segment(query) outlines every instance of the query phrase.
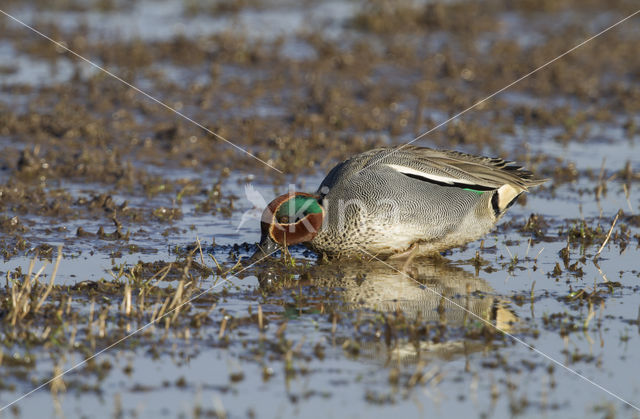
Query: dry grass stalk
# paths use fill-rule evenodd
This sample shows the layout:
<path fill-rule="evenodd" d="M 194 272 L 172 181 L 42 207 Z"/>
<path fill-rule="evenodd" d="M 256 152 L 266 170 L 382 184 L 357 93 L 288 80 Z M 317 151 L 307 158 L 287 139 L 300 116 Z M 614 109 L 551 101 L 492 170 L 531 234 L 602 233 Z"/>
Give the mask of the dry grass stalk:
<path fill-rule="evenodd" d="M 90 335 L 91 335 L 93 330 L 93 323 L 95 307 L 95 299 L 92 298 L 91 300 L 89 312 L 88 327 L 88 331 L 86 332 Z"/>
<path fill-rule="evenodd" d="M 196 240 L 200 256 L 201 260 L 201 264 L 204 266 L 206 266 L 204 260 L 203 253 L 201 245 L 201 243 L 198 236 L 196 236 Z"/>
<path fill-rule="evenodd" d="M 61 248 L 59 248 L 59 255 L 51 277 L 50 284 L 42 294 L 38 295 L 37 291 L 40 287 L 37 286 L 38 279 L 46 267 L 47 262 L 32 276 L 37 257 L 37 253 L 30 262 L 28 271 L 24 281 L 21 285 L 17 280 L 13 282 L 11 289 L 11 297 L 12 305 L 8 317 L 12 326 L 14 326 L 20 321 L 27 317 L 31 313 L 36 313 L 42 305 L 48 296 L 53 286 L 53 285 L 61 257 Z M 39 302 L 34 306 L 31 302 L 35 300 Z M 36 295 L 32 295 L 32 290 L 36 290 Z"/>
<path fill-rule="evenodd" d="M 164 303 L 161 308 L 156 317 L 152 318 L 150 322 L 154 322 L 158 320 L 163 317 L 164 314 L 166 309 L 169 304 L 171 297 L 172 296 L 167 296 Z"/>
<path fill-rule="evenodd" d="M 73 348 L 75 343 L 75 339 L 77 334 L 78 329 L 77 325 L 77 321 L 75 318 L 72 325 L 70 336 L 69 339 L 69 347 Z"/>
<path fill-rule="evenodd" d="M 66 390 L 66 386 L 62 378 L 63 370 L 62 366 L 64 361 L 62 359 L 59 364 L 54 367 L 54 373 L 53 371 L 54 378 L 51 382 L 50 386 L 50 390 L 54 398 L 57 397 L 58 393 L 65 392 Z"/>
<path fill-rule="evenodd" d="M 129 283 L 128 282 L 125 286 L 124 294 L 121 306 L 121 310 L 124 315 L 129 316 L 131 312 L 131 305 L 132 307 L 131 298 L 131 291 L 132 293 L 131 287 Z"/>
<path fill-rule="evenodd" d="M 98 336 L 102 338 L 106 336 L 106 321 L 108 314 L 108 309 L 106 306 L 101 313 L 100 313 L 98 321 L 99 332 Z"/>
<path fill-rule="evenodd" d="M 33 312 L 37 312 L 44 303 L 52 290 L 55 279 L 62 257 L 62 246 L 58 246 L 58 254 L 50 280 L 48 285 L 44 293 L 39 300 Z"/>
<path fill-rule="evenodd" d="M 44 341 L 46 340 L 49 335 L 51 331 L 51 327 L 50 326 L 46 326 L 44 330 L 42 332 L 39 337 L 39 340 Z"/>
<path fill-rule="evenodd" d="M 179 281 L 178 286 L 172 300 L 170 305 L 169 306 L 169 310 L 172 310 L 177 308 L 181 302 L 184 289 L 185 282 L 183 279 Z"/>
<path fill-rule="evenodd" d="M 65 314 L 67 316 L 69 316 L 71 312 L 71 309 L 72 297 L 70 296 L 69 295 L 66 301 L 66 305 Z"/>
<path fill-rule="evenodd" d="M 181 310 L 184 305 L 189 301 L 187 295 L 183 300 L 184 291 L 185 287 L 184 280 L 180 280 L 179 284 L 171 304 L 170 306 L 170 310 L 173 310 L 173 315 L 171 318 L 171 322 L 175 321 Z"/>
<path fill-rule="evenodd" d="M 150 322 L 153 323 L 157 317 L 158 311 L 162 306 L 162 304 L 155 304 L 155 307 L 152 313 L 151 317 Z M 153 327 L 153 324 L 150 326 Z"/>
<path fill-rule="evenodd" d="M 161 269 L 149 279 L 146 283 L 149 284 L 155 279 L 159 277 L 160 277 L 158 281 L 158 282 L 162 282 L 166 277 L 172 268 L 174 263 L 170 263 L 165 266 L 165 267 Z"/>
<path fill-rule="evenodd" d="M 619 217 L 620 213 L 621 212 L 618 212 L 615 217 L 606 237 L 604 241 L 594 257 L 594 260 L 598 260 L 597 259 L 610 239 L 611 235 Z"/>
<path fill-rule="evenodd" d="M 227 323 L 227 321 L 228 321 L 226 316 L 224 316 L 222 321 L 221 324 L 219 333 L 218 338 L 221 339 L 224 335 Z"/>
<path fill-rule="evenodd" d="M 138 298 L 138 311 L 141 316 L 144 313 L 145 309 L 145 293 L 144 289 L 141 288 L 139 291 Z"/>

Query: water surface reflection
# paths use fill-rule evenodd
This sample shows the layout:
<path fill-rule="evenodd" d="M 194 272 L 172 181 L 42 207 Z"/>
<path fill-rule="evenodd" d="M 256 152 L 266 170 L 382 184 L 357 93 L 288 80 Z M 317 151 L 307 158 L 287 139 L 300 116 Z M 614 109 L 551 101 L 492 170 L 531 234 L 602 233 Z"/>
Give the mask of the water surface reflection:
<path fill-rule="evenodd" d="M 497 294 L 488 282 L 481 278 L 440 260 L 414 260 L 407 268 L 400 263 L 375 261 L 342 263 L 338 265 L 319 265 L 311 267 L 299 280 L 288 284 L 293 288 L 304 287 L 308 290 L 314 289 L 317 294 L 332 296 L 329 303 L 321 302 L 323 309 L 353 321 L 354 337 L 358 342 L 358 352 L 364 359 L 408 363 L 438 359 L 451 360 L 470 353 L 480 351 L 492 344 L 493 338 L 503 332 L 512 332 L 517 328 L 518 318 L 509 307 L 509 301 Z M 259 276 L 260 287 L 267 292 L 280 289 L 275 274 L 271 271 Z"/>

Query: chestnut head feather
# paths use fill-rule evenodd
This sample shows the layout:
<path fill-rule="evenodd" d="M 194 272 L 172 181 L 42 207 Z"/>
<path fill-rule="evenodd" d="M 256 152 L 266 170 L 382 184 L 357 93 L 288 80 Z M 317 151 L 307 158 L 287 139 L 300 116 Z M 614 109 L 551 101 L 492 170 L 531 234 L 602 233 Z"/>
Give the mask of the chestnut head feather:
<path fill-rule="evenodd" d="M 262 236 L 261 243 L 268 239 L 282 246 L 307 242 L 313 239 L 322 225 L 324 210 L 318 201 L 319 197 L 306 193 L 297 192 L 290 194 L 281 195 L 272 201 L 263 212 L 261 223 Z"/>

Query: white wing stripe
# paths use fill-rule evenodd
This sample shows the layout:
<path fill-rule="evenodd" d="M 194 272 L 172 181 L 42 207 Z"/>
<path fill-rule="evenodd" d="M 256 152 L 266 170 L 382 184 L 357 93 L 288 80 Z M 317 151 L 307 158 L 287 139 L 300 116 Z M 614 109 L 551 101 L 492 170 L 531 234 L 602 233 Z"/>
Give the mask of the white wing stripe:
<path fill-rule="evenodd" d="M 429 173 L 424 172 L 408 167 L 399 165 L 391 164 L 386 165 L 401 173 L 406 174 L 418 176 L 438 182 L 447 184 L 451 185 L 455 184 L 459 184 L 474 185 L 474 183 L 466 180 L 465 179 L 453 178 L 445 176 L 441 176 Z"/>

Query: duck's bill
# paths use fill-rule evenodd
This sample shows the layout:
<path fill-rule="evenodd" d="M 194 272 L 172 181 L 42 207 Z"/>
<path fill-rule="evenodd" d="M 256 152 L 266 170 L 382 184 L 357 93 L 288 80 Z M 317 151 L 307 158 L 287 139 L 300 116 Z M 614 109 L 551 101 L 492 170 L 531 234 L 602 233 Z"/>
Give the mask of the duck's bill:
<path fill-rule="evenodd" d="M 267 235 L 263 237 L 258 245 L 258 250 L 253 254 L 249 260 L 251 262 L 255 262 L 272 254 L 281 248 L 280 246 Z"/>

